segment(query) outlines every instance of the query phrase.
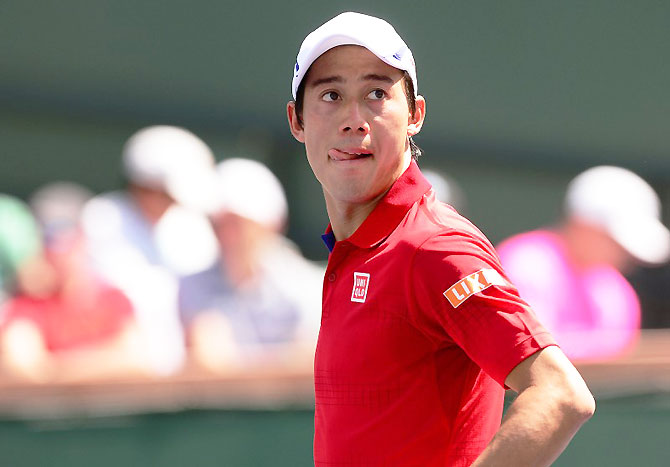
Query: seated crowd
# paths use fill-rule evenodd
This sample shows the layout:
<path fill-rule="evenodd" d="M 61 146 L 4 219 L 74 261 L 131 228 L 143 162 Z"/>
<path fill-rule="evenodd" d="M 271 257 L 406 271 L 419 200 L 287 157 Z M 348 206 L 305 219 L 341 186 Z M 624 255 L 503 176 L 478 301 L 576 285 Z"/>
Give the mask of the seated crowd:
<path fill-rule="evenodd" d="M 324 266 L 306 259 L 285 235 L 289 210 L 283 186 L 269 168 L 253 159 L 229 158 L 217 163 L 209 146 L 188 130 L 172 126 L 150 126 L 130 136 L 121 153 L 126 185 L 117 191 L 95 195 L 78 184 L 61 182 L 44 185 L 26 202 L 0 193 L 0 376 L 36 382 L 87 380 L 136 376 L 163 377 L 194 369 L 215 374 L 228 374 L 253 369 L 310 371 L 320 323 Z M 618 357 L 634 347 L 642 321 L 639 297 L 624 275 L 639 265 L 662 265 L 670 258 L 670 232 L 661 222 L 661 201 L 651 187 L 637 175 L 622 168 L 603 166 L 585 171 L 572 181 L 565 194 L 564 218 L 555 226 L 517 235 L 496 246 L 506 273 L 570 358 L 583 361 Z M 464 211 L 464 193 L 455 181 L 434 170 L 424 170 L 438 198 Z"/>
<path fill-rule="evenodd" d="M 40 382 L 113 378 L 127 376 L 169 376 L 191 368 L 220 373 L 258 368 L 310 368 L 319 326 L 323 267 L 303 257 L 296 246 L 284 234 L 289 215 L 284 190 L 275 175 L 261 163 L 245 159 L 228 159 L 217 165 L 212 151 L 199 137 L 181 127 L 155 126 L 137 131 L 124 146 L 122 156 L 126 185 L 118 191 L 96 195 L 74 183 L 52 183 L 38 189 L 26 203 L 10 195 L 0 195 L 0 360 L 3 376 Z"/>

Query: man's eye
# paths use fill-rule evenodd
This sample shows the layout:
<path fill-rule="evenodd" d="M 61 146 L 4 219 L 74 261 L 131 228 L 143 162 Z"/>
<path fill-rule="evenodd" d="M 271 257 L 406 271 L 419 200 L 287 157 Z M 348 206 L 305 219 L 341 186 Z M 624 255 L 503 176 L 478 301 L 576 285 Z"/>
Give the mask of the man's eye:
<path fill-rule="evenodd" d="M 325 93 L 322 98 L 325 102 L 326 101 L 330 102 L 338 100 L 339 96 L 337 92 L 332 91 L 328 91 L 330 92 Z"/>
<path fill-rule="evenodd" d="M 375 89 L 368 94 L 368 98 L 371 99 L 376 100 L 380 100 L 384 98 L 386 94 L 383 90 L 379 89 Z"/>

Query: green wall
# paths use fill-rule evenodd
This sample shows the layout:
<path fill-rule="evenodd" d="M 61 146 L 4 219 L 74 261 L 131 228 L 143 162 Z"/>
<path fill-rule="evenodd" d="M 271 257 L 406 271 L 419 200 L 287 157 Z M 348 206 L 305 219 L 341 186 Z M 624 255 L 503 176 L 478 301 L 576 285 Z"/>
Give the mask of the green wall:
<path fill-rule="evenodd" d="M 181 467 L 189 465 L 201 467 L 217 466 L 244 467 L 287 466 L 295 467 L 312 465 L 313 410 L 304 409 L 273 410 L 196 410 L 97 418 L 17 421 L 0 419 L 0 463 L 14 467 L 81 467 L 94 465 L 98 467 L 136 466 Z M 666 466 L 670 451 L 667 436 L 670 431 L 670 394 L 654 393 L 599 400 L 596 414 L 578 433 L 566 450 L 553 465 L 557 467 L 599 467 Z"/>

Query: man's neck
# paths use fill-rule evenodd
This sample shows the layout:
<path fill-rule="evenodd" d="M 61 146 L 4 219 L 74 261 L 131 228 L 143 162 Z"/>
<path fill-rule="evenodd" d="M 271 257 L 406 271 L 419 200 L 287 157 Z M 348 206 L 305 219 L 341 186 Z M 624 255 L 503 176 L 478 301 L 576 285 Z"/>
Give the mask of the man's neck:
<path fill-rule="evenodd" d="M 337 200 L 332 197 L 324 189 L 324 195 L 328 214 L 332 230 L 337 241 L 343 240 L 351 236 L 361 225 L 374 209 L 382 198 L 384 197 L 393 184 L 388 189 L 371 200 L 364 202 L 353 202 Z M 404 156 L 403 167 L 398 175 L 398 179 L 408 169 L 412 161 L 411 153 L 408 145 Z"/>
<path fill-rule="evenodd" d="M 351 236 L 360 226 L 374 209 L 380 200 L 385 194 L 385 192 L 374 199 L 364 203 L 348 203 L 334 200 L 325 194 L 327 212 L 333 232 L 337 241 L 343 240 Z"/>

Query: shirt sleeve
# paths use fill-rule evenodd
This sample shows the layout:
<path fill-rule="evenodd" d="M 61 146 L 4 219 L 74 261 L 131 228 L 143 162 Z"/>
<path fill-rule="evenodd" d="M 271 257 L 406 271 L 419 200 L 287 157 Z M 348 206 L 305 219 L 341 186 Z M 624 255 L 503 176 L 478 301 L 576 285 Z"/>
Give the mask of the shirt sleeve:
<path fill-rule="evenodd" d="M 508 280 L 493 248 L 487 240 L 468 233 L 448 232 L 433 236 L 417 250 L 410 269 L 410 280 L 412 284 L 413 302 L 410 307 L 411 319 L 438 345 L 456 344 L 479 366 L 503 387 L 508 373 L 523 360 L 543 348 L 555 344 L 554 339 L 540 323 L 531 309 L 520 297 L 516 289 Z"/>

